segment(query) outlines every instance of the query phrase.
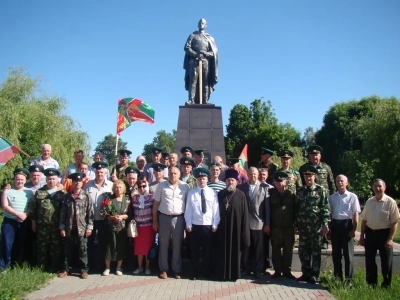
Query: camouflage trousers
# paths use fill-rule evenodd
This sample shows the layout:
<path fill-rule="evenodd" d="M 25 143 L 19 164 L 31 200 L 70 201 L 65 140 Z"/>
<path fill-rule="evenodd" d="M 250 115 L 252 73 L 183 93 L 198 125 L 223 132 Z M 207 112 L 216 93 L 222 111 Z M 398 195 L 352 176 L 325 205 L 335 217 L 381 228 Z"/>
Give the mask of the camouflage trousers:
<path fill-rule="evenodd" d="M 53 230 L 58 227 L 54 225 L 49 225 L 45 226 L 38 226 L 37 231 L 37 264 L 44 270 L 49 270 L 52 272 L 57 272 L 60 270 L 61 248 L 62 250 L 61 238 L 59 230 Z"/>
<path fill-rule="evenodd" d="M 88 266 L 87 243 L 87 238 L 83 236 L 79 236 L 77 230 L 72 230 L 69 236 L 65 237 L 64 242 L 64 253 L 63 266 L 65 271 L 69 271 L 73 267 L 75 261 L 77 267 L 80 268 L 80 272 L 88 272 Z"/>
<path fill-rule="evenodd" d="M 299 248 L 298 252 L 301 263 L 301 270 L 304 275 L 309 277 L 312 276 L 319 277 L 321 262 L 321 237 L 320 233 L 314 234 L 305 233 L 300 231 L 299 234 Z"/>
<path fill-rule="evenodd" d="M 275 272 L 282 273 L 290 273 L 291 271 L 294 241 L 295 240 L 294 229 L 293 227 L 285 228 L 276 228 L 272 227 L 270 235 L 271 239 L 272 251 L 272 260 Z"/>

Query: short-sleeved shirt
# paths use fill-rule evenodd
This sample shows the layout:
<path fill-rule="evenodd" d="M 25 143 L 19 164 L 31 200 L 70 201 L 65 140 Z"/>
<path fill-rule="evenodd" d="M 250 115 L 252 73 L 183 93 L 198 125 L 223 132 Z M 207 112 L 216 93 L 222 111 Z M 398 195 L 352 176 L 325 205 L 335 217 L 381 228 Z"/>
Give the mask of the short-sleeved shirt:
<path fill-rule="evenodd" d="M 357 195 L 346 190 L 342 195 L 337 192 L 329 196 L 329 201 L 332 219 L 340 220 L 353 219 L 354 214 L 361 212 L 359 201 Z"/>
<path fill-rule="evenodd" d="M 367 201 L 365 206 L 361 214 L 361 218 L 367 222 L 366 225 L 370 228 L 374 230 L 385 229 L 389 228 L 391 223 L 398 222 L 399 218 L 399 211 L 395 200 L 385 194 L 384 194 L 381 200 L 377 201 L 375 196 L 371 198 Z"/>
<path fill-rule="evenodd" d="M 7 194 L 8 205 L 12 208 L 18 212 L 25 212 L 28 210 L 29 204 L 33 196 L 33 191 L 27 188 L 22 189 L 24 190 L 19 190 L 11 189 L 3 191 L 8 193 Z M 4 217 L 6 217 L 12 219 L 17 220 L 16 216 L 5 211 L 4 212 Z"/>
<path fill-rule="evenodd" d="M 102 207 L 102 201 L 106 199 L 112 192 L 112 188 L 113 184 L 111 181 L 105 180 L 101 188 L 99 189 L 96 184 L 95 180 L 91 180 L 84 186 L 83 190 L 88 194 L 89 199 L 92 203 L 94 212 L 94 220 L 103 220 L 103 219 L 100 214 Z"/>
<path fill-rule="evenodd" d="M 60 167 L 57 161 L 54 159 L 50 157 L 51 158 L 47 161 L 45 161 L 41 158 L 43 157 L 39 157 L 31 161 L 30 165 L 38 164 L 42 165 L 44 169 L 50 168 L 54 168 L 58 170 L 60 170 Z M 46 183 L 46 178 L 44 174 L 42 174 L 41 180 L 41 184 L 43 187 Z"/>
<path fill-rule="evenodd" d="M 177 184 L 175 188 L 171 185 L 169 181 L 164 181 L 159 184 L 153 197 L 155 201 L 160 202 L 158 207 L 158 211 L 163 214 L 170 215 L 182 215 L 185 211 L 186 198 L 188 193 L 190 189 L 187 184 L 181 181 Z"/>

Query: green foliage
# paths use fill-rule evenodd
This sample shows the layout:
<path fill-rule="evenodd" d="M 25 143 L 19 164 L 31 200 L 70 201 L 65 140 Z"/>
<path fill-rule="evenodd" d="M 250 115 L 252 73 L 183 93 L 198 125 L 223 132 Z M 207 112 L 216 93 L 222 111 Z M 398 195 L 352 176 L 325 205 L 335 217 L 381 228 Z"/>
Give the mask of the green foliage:
<path fill-rule="evenodd" d="M 335 278 L 332 271 L 327 271 L 323 273 L 320 277 L 322 285 L 328 288 L 329 292 L 333 294 L 337 299 L 342 300 L 352 299 L 363 300 L 377 299 L 381 300 L 385 300 L 400 299 L 400 274 L 393 274 L 391 287 L 388 289 L 383 289 L 379 287 L 374 289 L 370 287 L 366 284 L 365 275 L 365 270 L 359 270 L 355 272 L 353 279 L 352 288 L 349 288 L 347 284 L 339 281 Z M 382 278 L 380 274 L 378 281 L 382 283 Z"/>
<path fill-rule="evenodd" d="M 24 265 L 15 267 L 9 270 L 5 273 L 0 275 L 0 299 L 4 300 L 19 299 L 23 299 L 24 296 L 29 293 L 36 290 L 51 279 L 54 278 L 54 274 L 46 273 L 37 268 L 32 268 L 25 264 Z"/>
<path fill-rule="evenodd" d="M 316 144 L 315 139 L 315 132 L 314 128 L 310 127 L 305 128 L 302 139 L 302 141 L 304 149 L 306 149 L 311 145 L 312 145 Z"/>
<path fill-rule="evenodd" d="M 255 166 L 259 161 L 261 151 L 261 147 L 269 148 L 278 151 L 285 148 L 298 147 L 301 145 L 300 133 L 288 123 L 279 123 L 273 110 L 271 101 L 263 102 L 259 98 L 250 103 L 250 108 L 240 104 L 234 106 L 230 113 L 229 122 L 227 126 L 226 145 L 226 151 L 227 157 L 237 157 L 246 143 L 249 147 L 248 153 L 250 166 Z"/>
<path fill-rule="evenodd" d="M 108 163 L 110 167 L 115 165 L 116 161 L 115 149 L 116 145 L 116 135 L 109 134 L 104 137 L 103 140 L 99 141 L 95 149 L 95 152 L 99 152 L 103 153 L 104 157 L 104 160 Z M 124 149 L 128 149 L 127 147 L 127 143 L 125 142 L 120 138 L 118 140 L 118 150 Z"/>
<path fill-rule="evenodd" d="M 5 137 L 29 155 L 19 154 L 13 159 L 7 163 L 0 173 L 0 185 L 3 185 L 12 178 L 13 170 L 17 167 L 24 166 L 28 166 L 30 161 L 41 155 L 41 145 L 45 143 L 52 145 L 52 155 L 59 163 L 63 170 L 73 159 L 73 154 L 74 150 L 81 149 L 87 153 L 90 149 L 88 134 L 80 129 L 80 125 L 65 113 L 65 109 L 67 105 L 66 99 L 53 95 L 47 95 L 42 86 L 42 78 L 31 78 L 27 72 L 21 68 L 16 69 L 10 69 L 7 79 L 0 85 L 0 126 L 1 130 L 0 135 Z"/>
<path fill-rule="evenodd" d="M 172 133 L 168 133 L 164 130 L 161 130 L 156 133 L 156 135 L 151 143 L 145 144 L 143 150 L 142 155 L 146 157 L 147 162 L 151 162 L 151 148 L 154 147 L 158 147 L 162 148 L 165 152 L 171 153 L 173 152 L 175 148 L 176 136 L 176 130 L 173 130 Z"/>

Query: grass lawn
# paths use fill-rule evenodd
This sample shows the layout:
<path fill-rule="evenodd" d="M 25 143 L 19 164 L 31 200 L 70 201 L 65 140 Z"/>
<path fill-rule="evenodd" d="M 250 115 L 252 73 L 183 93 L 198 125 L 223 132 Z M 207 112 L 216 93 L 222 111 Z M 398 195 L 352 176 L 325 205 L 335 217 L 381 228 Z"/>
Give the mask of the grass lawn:
<path fill-rule="evenodd" d="M 400 243 L 400 221 L 399 221 L 397 230 L 394 237 L 394 242 L 396 243 Z M 361 232 L 361 227 L 362 219 L 360 216 L 357 228 L 357 231 Z"/>
<path fill-rule="evenodd" d="M 388 289 L 384 289 L 380 288 L 380 283 L 382 282 L 382 278 L 380 275 L 378 281 L 379 286 L 377 288 L 373 289 L 366 284 L 365 277 L 365 270 L 360 270 L 355 272 L 353 284 L 352 288 L 345 287 L 342 283 L 337 281 L 334 277 L 332 271 L 327 271 L 320 276 L 321 282 L 322 285 L 328 288 L 329 292 L 336 298 L 340 300 L 356 299 L 359 300 L 368 300 L 372 299 L 381 300 L 385 300 L 400 299 L 400 274 L 393 274 L 391 287 Z"/>

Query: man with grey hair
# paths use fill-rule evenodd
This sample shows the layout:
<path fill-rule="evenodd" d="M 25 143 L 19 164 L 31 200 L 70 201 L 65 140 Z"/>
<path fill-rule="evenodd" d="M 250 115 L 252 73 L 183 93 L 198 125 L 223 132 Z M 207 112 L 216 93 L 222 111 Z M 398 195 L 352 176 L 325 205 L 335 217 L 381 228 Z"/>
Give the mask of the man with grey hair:
<path fill-rule="evenodd" d="M 385 182 L 381 179 L 375 179 L 372 186 L 375 195 L 367 201 L 365 206 L 361 214 L 362 221 L 360 238 L 359 243 L 365 247 L 366 281 L 369 286 L 376 287 L 378 278 L 377 273 L 376 256 L 378 249 L 380 254 L 382 277 L 383 275 L 383 281 L 381 285 L 384 289 L 390 287 L 392 275 L 393 253 L 393 238 L 396 232 L 399 219 L 399 211 L 395 200 L 385 194 L 386 186 Z"/>
<path fill-rule="evenodd" d="M 51 145 L 47 144 L 42 144 L 41 147 L 41 156 L 31 161 L 30 165 L 38 165 L 42 166 L 44 170 L 49 168 L 53 168 L 59 170 L 60 170 L 60 168 L 59 164 L 56 160 L 51 157 L 52 149 Z M 46 183 L 46 178 L 42 173 L 41 181 L 41 185 L 44 186 Z"/>
<path fill-rule="evenodd" d="M 342 251 L 344 256 L 345 268 L 345 276 L 346 280 L 351 280 L 353 276 L 353 272 L 354 238 L 357 227 L 359 214 L 361 211 L 358 198 L 356 194 L 352 193 L 347 190 L 348 180 L 346 176 L 341 174 L 336 177 L 337 192 L 329 196 L 329 200 L 331 215 L 330 229 L 331 231 L 332 257 L 334 268 L 334 276 L 340 280 L 343 280 L 342 262 Z"/>
<path fill-rule="evenodd" d="M 136 161 L 136 165 L 140 172 L 140 174 L 139 179 L 143 179 L 144 177 L 144 168 L 147 162 L 145 157 L 141 155 L 139 155 L 138 157 L 137 155 Z"/>
<path fill-rule="evenodd" d="M 184 215 L 187 195 L 190 189 L 187 184 L 179 180 L 180 172 L 176 166 L 169 169 L 167 181 L 160 182 L 154 194 L 153 211 L 153 229 L 159 232 L 159 260 L 160 278 L 165 279 L 168 277 L 167 272 L 169 268 L 168 259 L 168 252 L 170 240 L 172 238 L 172 267 L 175 279 L 181 279 L 182 257 L 182 245 L 184 236 L 185 222 Z"/>

